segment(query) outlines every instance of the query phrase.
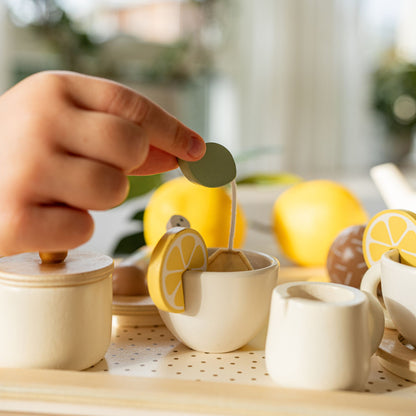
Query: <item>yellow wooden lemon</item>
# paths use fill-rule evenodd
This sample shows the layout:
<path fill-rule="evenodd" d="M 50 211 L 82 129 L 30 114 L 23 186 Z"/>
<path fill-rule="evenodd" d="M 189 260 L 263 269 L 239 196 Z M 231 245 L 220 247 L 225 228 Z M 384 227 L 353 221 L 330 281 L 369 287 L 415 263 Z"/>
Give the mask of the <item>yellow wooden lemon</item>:
<path fill-rule="evenodd" d="M 191 227 L 200 233 L 208 247 L 227 247 L 229 235 L 231 215 L 231 198 L 225 187 L 209 188 L 192 183 L 182 176 L 162 184 L 153 194 L 146 207 L 143 222 L 145 242 L 149 246 L 155 246 L 166 230 L 166 225 L 173 215 L 181 215 L 189 221 Z M 244 242 L 246 231 L 246 220 L 242 208 L 237 205 L 236 225 L 234 243 L 234 248 L 241 248 Z"/>
<path fill-rule="evenodd" d="M 276 199 L 273 209 L 273 228 L 275 236 L 284 254 L 295 263 L 304 266 L 325 266 L 329 249 L 336 236 L 348 226 L 366 223 L 368 219 L 366 212 L 359 200 L 347 189 L 341 184 L 333 181 L 325 180 L 312 180 L 299 183 L 286 190 Z"/>
<path fill-rule="evenodd" d="M 185 310 L 184 298 L 182 280 L 182 274 L 187 270 L 206 270 L 208 257 L 206 245 L 200 234 L 193 229 L 180 227 L 173 227 L 166 232 L 153 250 L 150 260 L 147 275 L 149 293 L 153 301 L 158 308 L 165 311 L 179 313 Z"/>
<path fill-rule="evenodd" d="M 363 237 L 363 253 L 365 261 L 369 267 L 379 260 L 384 253 L 393 248 L 397 248 L 400 254 L 400 262 L 409 265 L 416 266 L 416 214 L 405 210 L 389 209 L 380 212 L 373 217 L 366 226 Z"/>

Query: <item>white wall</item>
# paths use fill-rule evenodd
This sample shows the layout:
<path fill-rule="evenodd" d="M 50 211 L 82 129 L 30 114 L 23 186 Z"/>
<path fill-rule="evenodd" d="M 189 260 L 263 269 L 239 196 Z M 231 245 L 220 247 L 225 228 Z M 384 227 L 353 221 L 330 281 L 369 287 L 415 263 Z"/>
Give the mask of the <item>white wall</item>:
<path fill-rule="evenodd" d="M 228 139 L 235 153 L 259 149 L 268 149 L 266 154 L 245 165 L 251 171 L 275 171 L 288 170 L 302 175 L 316 176 L 322 173 L 330 174 L 344 170 L 355 171 L 366 171 L 368 167 L 378 162 L 378 132 L 369 106 L 369 78 L 370 62 L 366 43 L 369 29 L 362 21 L 361 0 L 240 0 L 233 2 L 234 25 L 228 34 L 222 54 L 217 57 L 218 68 L 224 73 L 224 78 L 234 92 L 234 100 L 228 95 L 225 102 L 218 93 L 212 105 L 218 108 L 229 107 L 229 111 L 212 112 L 211 124 L 213 129 L 226 132 L 231 129 Z M 235 114 L 234 120 L 229 120 L 228 113 Z"/>

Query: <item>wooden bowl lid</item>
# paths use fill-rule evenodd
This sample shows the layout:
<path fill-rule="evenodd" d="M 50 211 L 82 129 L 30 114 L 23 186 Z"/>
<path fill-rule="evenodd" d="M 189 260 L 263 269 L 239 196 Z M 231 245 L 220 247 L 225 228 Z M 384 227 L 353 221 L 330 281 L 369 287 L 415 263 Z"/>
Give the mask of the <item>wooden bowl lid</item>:
<path fill-rule="evenodd" d="M 44 264 L 40 258 L 38 253 L 25 253 L 13 256 L 0 258 L 0 281 L 10 284 L 17 285 L 52 286 L 75 285 L 90 283 L 93 281 L 101 279 L 112 273 L 113 267 L 113 259 L 105 255 L 87 251 L 78 250 L 74 250 L 69 252 L 65 260 L 60 263 Z"/>

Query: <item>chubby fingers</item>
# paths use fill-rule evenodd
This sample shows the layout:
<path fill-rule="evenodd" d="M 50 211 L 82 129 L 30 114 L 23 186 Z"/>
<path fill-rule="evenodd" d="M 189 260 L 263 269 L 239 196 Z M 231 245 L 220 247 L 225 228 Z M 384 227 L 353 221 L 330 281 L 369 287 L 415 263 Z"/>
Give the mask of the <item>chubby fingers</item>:
<path fill-rule="evenodd" d="M 2 232 L 0 236 L 0 256 L 12 255 L 23 252 L 38 251 L 63 251 L 77 247 L 88 240 L 92 235 L 94 228 L 93 220 L 88 212 L 83 210 L 61 205 L 44 205 L 29 204 L 5 210 L 0 209 L 0 221 L 9 225 L 6 227 L 2 227 Z"/>
<path fill-rule="evenodd" d="M 127 195 L 129 187 L 129 183 L 126 175 L 120 170 L 110 165 L 74 155 L 58 155 L 45 163 L 45 166 L 39 167 L 37 172 L 38 184 L 35 192 L 32 193 L 31 200 L 42 204 L 62 204 L 84 210 L 103 210 L 112 208 L 122 203 Z M 59 175 L 50 175 L 50 172 L 59 172 Z"/>
<path fill-rule="evenodd" d="M 87 110 L 110 114 L 132 122 L 142 128 L 142 135 L 146 137 L 150 145 L 172 156 L 191 161 L 200 159 L 205 154 L 205 144 L 202 138 L 195 132 L 187 127 L 157 105 L 129 88 L 116 83 L 99 78 L 83 76 L 77 74 L 59 73 L 65 79 L 66 91 L 76 105 Z"/>
<path fill-rule="evenodd" d="M 114 115 L 76 109 L 71 111 L 67 111 L 65 123 L 70 134 L 62 133 L 60 141 L 66 152 L 102 162 L 116 167 L 126 174 L 133 175 L 148 175 L 167 171 L 177 168 L 177 160 L 175 156 L 149 144 L 149 134 L 139 125 Z"/>
<path fill-rule="evenodd" d="M 140 166 L 130 171 L 128 175 L 150 175 L 165 172 L 177 168 L 178 164 L 177 159 L 170 154 L 164 151 L 150 145 L 147 158 Z"/>
<path fill-rule="evenodd" d="M 65 152 L 116 167 L 125 174 L 142 165 L 148 157 L 149 149 L 149 137 L 142 127 L 130 121 L 111 114 L 107 114 L 72 108 L 67 111 L 62 121 L 66 126 L 59 140 Z"/>

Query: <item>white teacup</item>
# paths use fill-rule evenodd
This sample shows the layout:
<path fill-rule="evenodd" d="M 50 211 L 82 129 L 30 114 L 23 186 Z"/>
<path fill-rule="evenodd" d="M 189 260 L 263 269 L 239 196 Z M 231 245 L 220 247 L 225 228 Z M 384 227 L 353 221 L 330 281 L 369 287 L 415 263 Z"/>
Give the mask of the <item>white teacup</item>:
<path fill-rule="evenodd" d="M 229 272 L 186 271 L 183 276 L 183 283 L 185 306 L 185 313 L 172 313 L 159 310 L 160 314 L 165 324 L 175 337 L 190 348 L 199 351 L 214 353 L 230 352 L 243 346 L 254 338 L 266 324 L 269 312 L 272 291 L 277 282 L 279 263 L 274 257 L 258 252 L 244 250 L 245 254 L 251 263 L 254 270 L 247 271 Z M 211 254 L 216 249 L 208 249 Z"/>
<path fill-rule="evenodd" d="M 266 365 L 271 378 L 278 384 L 285 387 L 324 390 L 358 390 L 362 388 L 368 377 L 371 356 L 376 350 L 382 338 L 384 329 L 384 319 L 382 310 L 373 296 L 352 287 L 332 283 L 312 282 L 292 282 L 277 286 L 273 291 L 266 345 Z"/>
<path fill-rule="evenodd" d="M 363 278 L 361 285 L 361 289 L 369 292 L 376 296 L 378 287 L 381 281 L 382 294 L 385 306 L 380 302 L 383 309 L 387 328 L 396 329 L 404 336 L 409 343 L 416 346 L 416 267 L 414 267 L 400 263 L 398 249 L 392 249 L 382 255 L 381 259 L 372 266 L 366 273 Z"/>

